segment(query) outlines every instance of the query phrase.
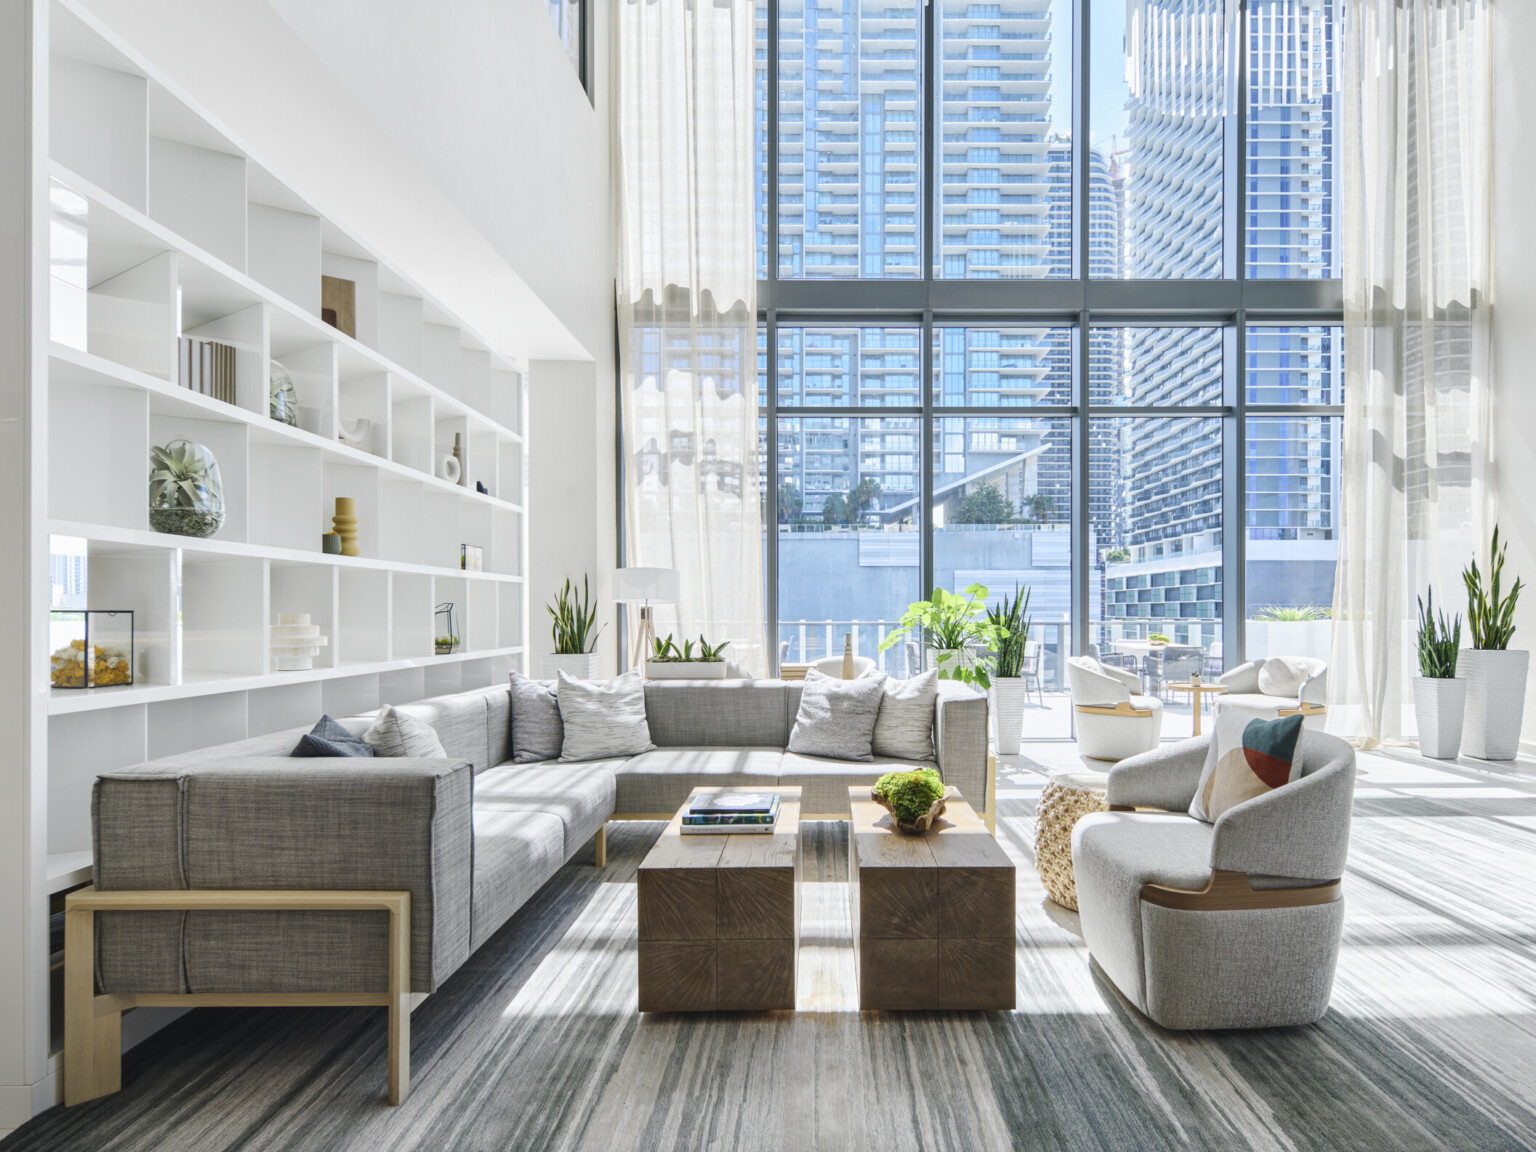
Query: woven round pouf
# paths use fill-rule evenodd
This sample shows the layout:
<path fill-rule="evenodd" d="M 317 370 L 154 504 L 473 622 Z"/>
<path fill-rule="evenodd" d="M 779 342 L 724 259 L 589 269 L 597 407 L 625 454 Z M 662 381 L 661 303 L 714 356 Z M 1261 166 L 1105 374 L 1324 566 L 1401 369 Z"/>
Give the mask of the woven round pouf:
<path fill-rule="evenodd" d="M 1083 815 L 1108 809 L 1106 798 L 1107 773 L 1075 772 L 1054 774 L 1043 791 L 1036 809 L 1035 849 L 1036 865 L 1048 894 L 1058 904 L 1075 911 L 1078 907 L 1071 850 L 1072 829 Z"/>

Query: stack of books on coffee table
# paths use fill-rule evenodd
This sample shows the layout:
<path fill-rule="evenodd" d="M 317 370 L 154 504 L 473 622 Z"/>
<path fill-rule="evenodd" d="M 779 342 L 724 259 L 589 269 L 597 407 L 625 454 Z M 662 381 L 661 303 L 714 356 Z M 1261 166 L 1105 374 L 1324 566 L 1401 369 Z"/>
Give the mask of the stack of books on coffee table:
<path fill-rule="evenodd" d="M 680 832 L 685 835 L 715 834 L 772 833 L 779 813 L 779 796 L 774 792 L 722 792 L 696 797 L 683 812 Z"/>

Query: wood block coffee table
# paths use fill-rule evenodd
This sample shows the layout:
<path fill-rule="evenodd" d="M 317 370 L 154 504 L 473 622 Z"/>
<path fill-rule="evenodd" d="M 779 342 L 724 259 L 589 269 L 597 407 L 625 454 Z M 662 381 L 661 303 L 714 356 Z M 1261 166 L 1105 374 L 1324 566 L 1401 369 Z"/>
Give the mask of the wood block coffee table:
<path fill-rule="evenodd" d="M 868 787 L 849 787 L 851 809 L 849 877 L 857 955 L 861 1009 L 1011 1009 L 1015 1007 L 1015 866 L 968 803 L 958 798 L 948 802 L 946 812 L 925 835 L 898 833 L 888 812 L 870 799 Z"/>
<path fill-rule="evenodd" d="M 779 794 L 780 812 L 772 834 L 681 835 L 683 805 L 638 868 L 639 1006 L 640 1011 L 793 1010 L 796 1005 L 796 964 L 798 940 L 797 886 L 800 875 L 799 817 L 801 789 L 797 787 L 751 788 Z M 746 790 L 740 787 L 696 787 L 688 799 L 709 793 Z"/>

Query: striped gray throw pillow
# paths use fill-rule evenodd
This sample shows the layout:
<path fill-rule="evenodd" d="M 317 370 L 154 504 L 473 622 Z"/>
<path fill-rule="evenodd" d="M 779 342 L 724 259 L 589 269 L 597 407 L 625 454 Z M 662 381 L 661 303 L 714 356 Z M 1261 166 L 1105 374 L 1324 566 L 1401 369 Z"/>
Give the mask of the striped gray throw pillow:
<path fill-rule="evenodd" d="M 564 735 L 560 756 L 562 763 L 638 755 L 653 749 L 645 711 L 644 682 L 638 669 L 634 669 L 606 682 L 579 680 L 560 670 L 557 697 Z"/>
<path fill-rule="evenodd" d="M 938 694 L 936 669 L 931 669 L 907 680 L 886 679 L 872 738 L 873 753 L 877 756 L 913 760 L 932 760 L 934 756 L 933 732 Z"/>
<path fill-rule="evenodd" d="M 392 705 L 385 705 L 378 713 L 373 723 L 363 735 L 364 740 L 373 750 L 376 757 L 446 758 L 447 754 L 433 728 L 424 721 L 397 711 Z"/>
<path fill-rule="evenodd" d="M 827 676 L 812 668 L 807 670 L 795 723 L 789 737 L 788 752 L 849 761 L 871 761 L 873 757 L 872 740 L 887 677 L 879 674 L 846 681 Z"/>

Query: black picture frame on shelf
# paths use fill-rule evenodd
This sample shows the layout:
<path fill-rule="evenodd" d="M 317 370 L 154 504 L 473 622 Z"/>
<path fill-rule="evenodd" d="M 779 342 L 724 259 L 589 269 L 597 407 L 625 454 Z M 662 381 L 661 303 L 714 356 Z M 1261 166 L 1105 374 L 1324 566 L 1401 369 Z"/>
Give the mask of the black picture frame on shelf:
<path fill-rule="evenodd" d="M 111 610 L 66 608 L 50 610 L 50 688 L 67 690 L 133 686 L 136 674 L 136 658 L 133 610 Z M 78 625 L 78 636 L 70 636 L 60 645 L 60 626 Z M 91 655 L 98 650 L 102 653 L 100 658 Z"/>

